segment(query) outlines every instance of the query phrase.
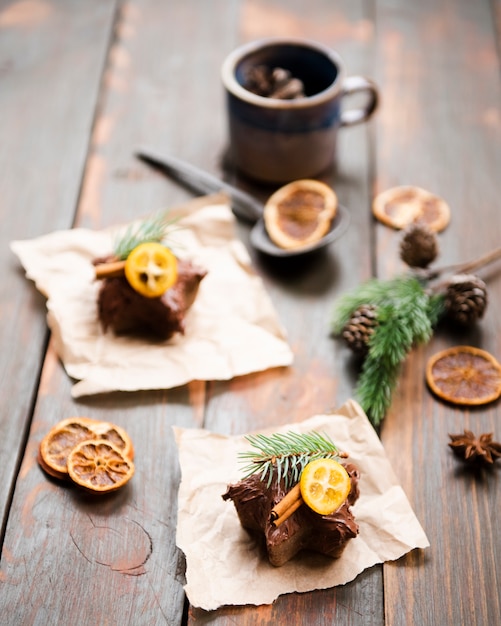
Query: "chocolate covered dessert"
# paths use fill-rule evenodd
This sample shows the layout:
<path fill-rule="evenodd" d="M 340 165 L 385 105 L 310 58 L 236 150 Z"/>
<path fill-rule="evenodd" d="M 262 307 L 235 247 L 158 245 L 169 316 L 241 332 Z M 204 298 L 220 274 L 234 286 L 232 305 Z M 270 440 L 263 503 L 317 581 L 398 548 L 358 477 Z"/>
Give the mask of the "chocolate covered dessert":
<path fill-rule="evenodd" d="M 351 479 L 352 487 L 347 500 L 331 515 L 320 515 L 303 504 L 291 516 L 278 526 L 270 519 L 271 510 L 286 494 L 282 484 L 275 483 L 269 488 L 255 474 L 229 487 L 223 498 L 233 500 L 242 526 L 264 543 L 271 565 L 281 566 L 302 550 L 310 550 L 335 558 L 340 556 L 349 539 L 356 537 L 358 533 L 358 527 L 349 507 L 356 501 L 359 495 L 358 484 L 358 470 L 350 463 L 346 468 Z"/>
<path fill-rule="evenodd" d="M 96 279 L 103 281 L 98 293 L 97 310 L 98 318 L 104 331 L 111 330 L 118 335 L 129 334 L 144 335 L 160 340 L 167 340 L 177 333 L 185 334 L 185 316 L 197 296 L 200 283 L 207 272 L 189 260 L 179 259 L 164 242 L 169 235 L 174 222 L 167 220 L 167 214 L 162 213 L 128 227 L 116 242 L 112 255 L 94 260 Z"/>
<path fill-rule="evenodd" d="M 111 329 L 117 334 L 132 334 L 151 335 L 160 340 L 167 340 L 176 333 L 184 334 L 185 328 L 185 315 L 195 300 L 200 283 L 206 274 L 205 270 L 186 260 L 178 260 L 177 271 L 177 279 L 174 285 L 159 297 L 153 298 L 144 297 L 133 288 L 124 276 L 113 277 L 104 279 L 100 288 L 98 298 L 98 317 L 104 330 Z"/>
<path fill-rule="evenodd" d="M 303 550 L 310 550 L 336 559 L 340 556 L 348 541 L 358 535 L 358 526 L 350 509 L 359 497 L 359 471 L 352 463 L 339 463 L 340 457 L 317 459 L 303 468 L 300 481 L 293 457 L 303 458 L 299 462 L 304 465 L 305 453 L 293 452 L 286 465 L 290 468 L 285 476 L 277 470 L 270 481 L 260 472 L 254 473 L 235 484 L 229 485 L 223 499 L 233 501 L 241 525 L 264 546 L 270 563 L 275 566 L 281 566 Z M 326 467 L 332 467 L 342 474 L 340 492 L 334 493 L 338 488 L 327 486 L 323 496 L 319 509 L 315 510 L 315 503 L 309 499 L 308 488 L 316 499 L 316 490 L 320 486 L 305 475 L 310 471 L 308 465 L 320 464 L 322 473 Z M 330 497 L 333 508 L 328 514 L 319 513 Z M 272 453 L 269 461 L 271 470 L 275 458 Z M 257 466 L 263 467 L 262 461 L 254 460 Z M 291 434 L 298 439 L 301 435 Z"/>

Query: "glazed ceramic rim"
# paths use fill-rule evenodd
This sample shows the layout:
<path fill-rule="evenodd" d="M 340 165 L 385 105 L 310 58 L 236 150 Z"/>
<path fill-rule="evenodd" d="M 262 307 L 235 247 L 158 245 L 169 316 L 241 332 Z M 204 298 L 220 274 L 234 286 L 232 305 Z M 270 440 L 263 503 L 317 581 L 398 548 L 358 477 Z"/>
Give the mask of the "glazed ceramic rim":
<path fill-rule="evenodd" d="M 311 106 L 331 99 L 340 92 L 344 76 L 344 64 L 338 53 L 323 44 L 303 38 L 285 37 L 269 37 L 250 42 L 235 49 L 226 57 L 222 65 L 221 72 L 222 82 L 228 91 L 239 99 L 258 106 L 270 109 L 294 109 L 307 108 Z M 235 74 L 235 68 L 243 59 L 252 53 L 264 48 L 277 46 L 279 45 L 297 46 L 315 51 L 323 55 L 335 65 L 338 71 L 335 79 L 330 86 L 314 95 L 292 100 L 287 100 L 260 96 L 251 92 L 243 87 L 237 80 Z"/>

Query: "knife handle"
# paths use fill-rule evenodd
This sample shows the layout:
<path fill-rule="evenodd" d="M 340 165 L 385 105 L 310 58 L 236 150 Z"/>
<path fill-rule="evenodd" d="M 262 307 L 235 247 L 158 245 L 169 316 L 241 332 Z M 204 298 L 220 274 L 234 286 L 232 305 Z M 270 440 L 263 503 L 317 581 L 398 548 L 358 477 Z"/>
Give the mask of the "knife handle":
<path fill-rule="evenodd" d="M 145 162 L 162 171 L 169 176 L 196 192 L 205 194 L 223 191 L 230 197 L 234 214 L 239 218 L 249 222 L 254 223 L 262 217 L 263 211 L 263 206 L 261 202 L 249 194 L 201 169 L 189 163 L 172 156 L 161 155 L 148 148 L 142 148 L 136 151 L 136 156 Z"/>

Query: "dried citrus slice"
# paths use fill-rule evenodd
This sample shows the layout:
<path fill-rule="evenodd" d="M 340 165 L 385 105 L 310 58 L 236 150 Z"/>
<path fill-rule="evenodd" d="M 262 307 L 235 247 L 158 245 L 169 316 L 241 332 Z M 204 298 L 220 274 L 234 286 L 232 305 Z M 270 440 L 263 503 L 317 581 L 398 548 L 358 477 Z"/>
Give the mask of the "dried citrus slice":
<path fill-rule="evenodd" d="M 339 463 L 333 459 L 329 458 L 321 458 L 310 462 L 305 467 L 302 472 L 300 480 L 300 490 L 303 501 L 313 510 L 322 515 L 329 515 L 338 509 L 348 496 L 351 489 L 351 480 L 345 468 Z"/>
<path fill-rule="evenodd" d="M 316 180 L 304 179 L 292 182 L 278 189 L 268 200 L 264 208 L 264 219 L 266 230 L 271 240 L 278 246 L 285 249 L 296 249 L 308 246 L 322 238 L 328 231 L 337 210 L 338 201 L 335 192 L 326 184 Z"/>
<path fill-rule="evenodd" d="M 38 461 L 44 470 L 49 474 L 60 479 L 68 478 L 67 459 L 73 448 L 80 442 L 98 439 L 103 439 L 112 443 L 123 452 L 131 461 L 134 457 L 134 449 L 132 441 L 125 430 L 114 424 L 85 417 L 70 417 L 61 421 L 53 427 L 42 440 L 39 447 Z"/>
<path fill-rule="evenodd" d="M 375 217 L 383 223 L 396 229 L 402 229 L 413 223 L 424 224 L 435 232 L 439 232 L 447 226 L 450 220 L 450 209 L 448 205 L 443 199 L 424 189 L 414 186 L 398 186 L 386 190 L 377 195 L 374 199 L 372 207 Z"/>
<path fill-rule="evenodd" d="M 63 479 L 68 477 L 67 460 L 69 455 L 73 448 L 80 442 L 95 438 L 94 434 L 88 423 L 88 418 L 80 418 L 76 417 L 66 419 L 59 423 L 50 430 L 40 443 L 39 450 L 39 460 L 40 464 L 45 471 L 54 477 Z"/>
<path fill-rule="evenodd" d="M 148 242 L 139 245 L 131 251 L 125 262 L 125 275 L 129 283 L 137 292 L 146 297 L 151 298 L 159 297 L 175 284 L 177 277 L 177 260 L 175 256 L 168 248 L 157 242 Z"/>
<path fill-rule="evenodd" d="M 98 439 L 79 443 L 69 454 L 67 463 L 69 476 L 75 483 L 87 490 L 96 493 L 107 493 L 115 490 L 126 484 L 134 474 L 134 464 L 121 450 L 108 441 Z"/>
<path fill-rule="evenodd" d="M 134 459 L 134 449 L 132 441 L 127 432 L 117 425 L 107 422 L 102 422 L 96 421 L 95 423 L 90 425 L 91 429 L 95 434 L 95 438 L 105 440 L 115 445 L 127 457 L 132 460 Z"/>
<path fill-rule="evenodd" d="M 467 405 L 482 405 L 497 399 L 501 394 L 501 366 L 491 354 L 481 349 L 469 346 L 457 346 L 442 351 L 431 357 L 428 361 L 426 369 L 426 379 L 430 388 L 436 395 L 445 400 L 456 404 Z"/>

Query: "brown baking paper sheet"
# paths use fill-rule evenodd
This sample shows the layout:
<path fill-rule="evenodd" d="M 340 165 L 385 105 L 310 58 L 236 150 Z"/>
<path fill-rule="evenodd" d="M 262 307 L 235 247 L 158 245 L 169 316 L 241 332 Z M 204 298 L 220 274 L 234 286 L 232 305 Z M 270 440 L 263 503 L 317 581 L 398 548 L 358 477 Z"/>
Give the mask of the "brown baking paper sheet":
<path fill-rule="evenodd" d="M 94 278 L 92 259 L 110 254 L 118 232 L 127 226 L 100 231 L 77 229 L 56 232 L 30 240 L 12 242 L 11 247 L 25 268 L 27 276 L 47 298 L 47 320 L 52 333 L 56 350 L 69 376 L 77 380 L 71 391 L 74 397 L 106 392 L 173 388 L 194 380 L 225 380 L 248 373 L 290 364 L 293 357 L 283 329 L 261 279 L 253 270 L 247 250 L 235 234 L 235 221 L 226 197 L 217 195 L 197 199 L 169 212 L 169 216 L 179 218 L 172 239 L 173 250 L 178 256 L 190 259 L 207 270 L 207 276 L 202 280 L 196 300 L 186 315 L 186 331 L 164 342 L 151 342 L 138 338 L 116 336 L 110 331 L 104 333 L 97 319 L 97 296 L 100 285 Z"/>
<path fill-rule="evenodd" d="M 221 499 L 228 485 L 241 479 L 241 467 L 236 455 L 250 446 L 243 436 L 224 436 L 200 429 L 185 429 L 174 427 L 182 476 L 178 498 L 177 546 L 186 554 L 186 594 L 192 605 L 211 611 L 223 605 L 251 605 L 270 604 L 281 594 L 329 588 L 349 582 L 364 570 L 378 563 L 395 560 L 413 549 L 429 547 L 429 542 L 404 492 L 398 482 L 379 439 L 363 411 L 355 401 L 350 400 L 334 413 L 314 416 L 303 422 L 276 428 L 268 432 L 292 430 L 299 432 L 315 431 L 325 433 L 343 450 L 349 453 L 350 460 L 360 469 L 360 497 L 352 509 L 359 527 L 359 535 L 348 542 L 340 558 L 336 560 L 320 555 L 304 552 L 279 568 L 272 566 L 256 543 L 240 525 L 233 502 Z"/>

